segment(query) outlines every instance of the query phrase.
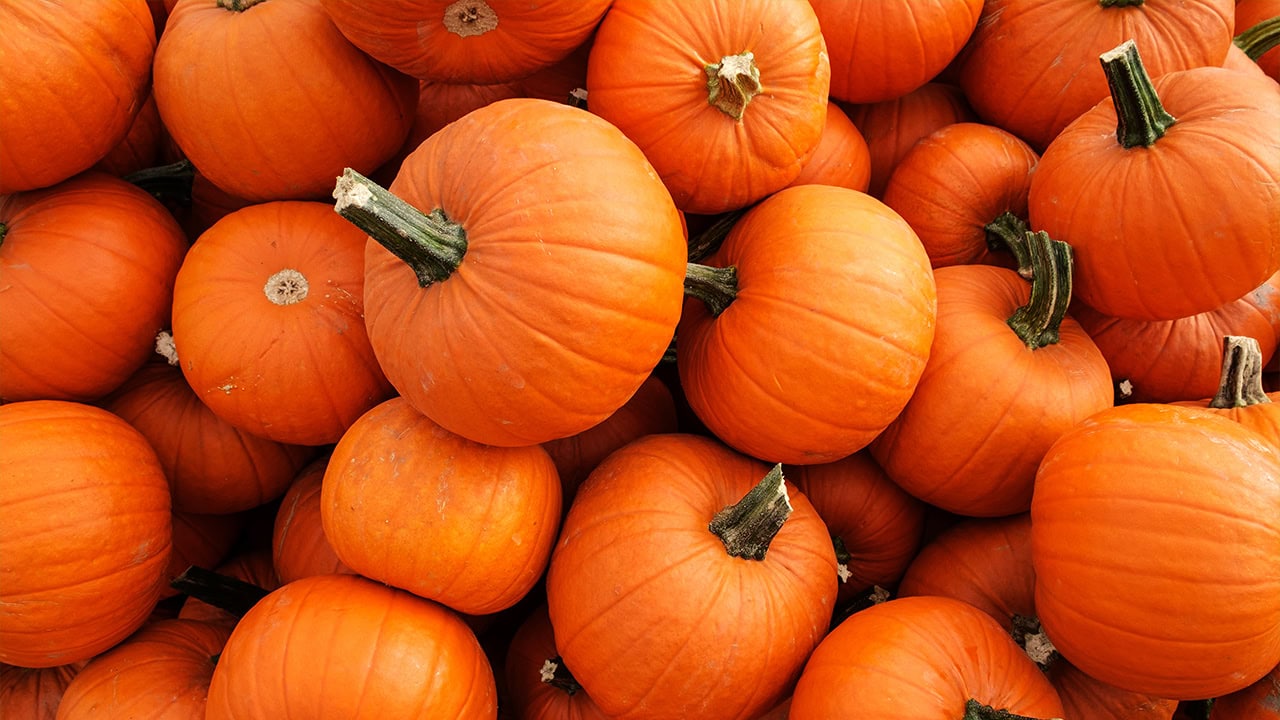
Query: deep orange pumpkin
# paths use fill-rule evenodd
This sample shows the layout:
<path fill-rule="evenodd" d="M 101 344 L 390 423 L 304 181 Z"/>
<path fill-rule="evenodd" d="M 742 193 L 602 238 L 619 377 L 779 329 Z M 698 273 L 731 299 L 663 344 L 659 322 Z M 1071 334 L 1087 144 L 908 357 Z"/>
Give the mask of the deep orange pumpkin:
<path fill-rule="evenodd" d="M 418 265 L 417 270 L 373 241 L 365 255 L 365 315 L 370 339 L 379 363 L 394 386 L 414 407 L 454 433 L 491 445 L 529 445 L 575 434 L 604 420 L 634 394 L 668 348 L 681 309 L 686 250 L 680 214 L 641 151 L 615 128 L 590 113 L 544 99 L 509 99 L 478 109 L 432 136 L 407 158 L 390 190 L 414 208 L 443 217 L 408 232 L 450 256 L 444 267 L 423 248 L 405 251 Z M 349 214 L 359 211 L 352 202 L 370 192 L 365 186 L 344 182 L 338 205 Z"/>
<path fill-rule="evenodd" d="M 118 643 L 144 623 L 163 589 L 171 542 L 171 521 L 168 485 L 158 460 L 143 436 L 115 415 L 91 406 L 63 401 L 29 401 L 0 405 L 0 553 L 5 559 L 0 566 L 0 662 L 28 667 L 50 667 L 88 659 Z"/>
<path fill-rule="evenodd" d="M 559 654 L 598 706 L 614 718 L 688 718 L 749 720 L 780 702 L 830 623 L 836 594 L 836 563 L 830 537 L 812 505 L 762 462 L 737 454 L 712 438 L 672 433 L 641 438 L 610 454 L 582 485 L 564 523 L 547 575 L 547 602 Z M 734 512 L 748 508 L 755 527 L 746 527 Z"/>
<path fill-rule="evenodd" d="M 1280 541 L 1280 454 L 1255 432 L 1205 411 L 1171 405 L 1133 404 L 1098 413 L 1061 437 L 1050 449 L 1039 468 L 1031 510 L 1032 560 L 1036 574 L 1036 607 L 1045 631 L 1065 658 L 1096 679 L 1123 688 L 1174 699 L 1197 699 L 1231 693 L 1256 681 L 1280 663 L 1280 568 L 1275 559 Z"/>
<path fill-rule="evenodd" d="M 801 172 L 788 186 L 807 184 L 821 184 L 838 186 L 865 192 L 870 184 L 871 162 L 869 149 L 865 140 L 844 111 L 835 102 L 829 102 L 824 127 L 817 146 L 805 161 Z"/>
<path fill-rule="evenodd" d="M 313 462 L 298 473 L 282 499 L 273 523 L 272 544 L 272 559 L 276 574 L 282 584 L 313 575 L 355 572 L 340 561 L 324 533 L 321 516 L 321 495 L 322 483 L 329 458 L 325 456 Z"/>
<path fill-rule="evenodd" d="M 165 208 L 147 193 L 120 179 L 97 172 L 86 173 L 48 189 L 0 197 L 0 272 L 4 289 L 0 297 L 0 401 L 43 399 L 90 400 L 101 398 L 124 382 L 150 356 L 156 334 L 167 326 L 174 279 L 188 243 L 181 229 Z"/>
<path fill-rule="evenodd" d="M 68 665 L 34 669 L 10 665 L 0 664 L 0 708 L 4 708 L 6 713 L 18 720 L 55 720 L 59 705 L 66 687 L 85 664 L 81 662 Z"/>
<path fill-rule="evenodd" d="M 0 118 L 0 195 L 51 186 L 93 166 L 124 138 L 146 99 L 156 41 L 155 27 L 146 0 L 113 0 L 97 2 L 46 3 L 5 3 L 0 9 L 0 25 L 6 29 L 0 42 Z"/>
<path fill-rule="evenodd" d="M 614 0 L 592 43 L 587 80 L 589 109 L 617 126 L 643 150 L 671 192 L 677 206 L 685 212 L 711 214 L 744 207 L 785 186 L 796 177 L 823 133 L 831 68 L 817 17 L 807 0 L 706 0 L 697 3 Z"/>
<path fill-rule="evenodd" d="M 364 236 L 322 202 L 280 201 L 245 207 L 226 216 L 200 236 L 185 259 L 174 283 L 173 336 L 182 372 L 200 400 L 225 422 L 247 432 L 285 444 L 320 445 L 335 442 L 355 419 L 393 392 L 377 361 L 363 327 Z M 281 495 L 297 466 L 274 489 Z"/>
<path fill-rule="evenodd" d="M 158 109 L 168 131 L 197 169 L 217 186 L 234 195 L 257 201 L 324 198 L 345 166 L 371 173 L 400 147 L 412 123 L 417 81 L 374 61 L 344 38 L 323 10 L 320 0 L 182 0 L 172 9 L 155 55 L 153 85 Z"/>
<path fill-rule="evenodd" d="M 509 698 L 513 717 L 517 720 L 607 720 L 608 716 L 600 710 L 573 677 L 571 672 L 558 655 L 546 606 L 542 605 L 532 611 L 515 632 L 507 649 L 503 667 L 506 693 Z"/>

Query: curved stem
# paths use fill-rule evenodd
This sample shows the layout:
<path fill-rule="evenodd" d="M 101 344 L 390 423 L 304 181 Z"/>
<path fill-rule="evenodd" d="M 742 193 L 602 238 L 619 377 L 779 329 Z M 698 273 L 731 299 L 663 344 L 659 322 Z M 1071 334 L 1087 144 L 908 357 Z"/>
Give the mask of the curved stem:
<path fill-rule="evenodd" d="M 771 542 L 792 512 L 781 464 L 776 464 L 741 500 L 720 510 L 709 523 L 708 529 L 719 537 L 730 555 L 739 558 L 754 560 L 763 560 Z"/>
<path fill-rule="evenodd" d="M 1252 60 L 1256 62 L 1265 54 L 1275 47 L 1280 46 L 1280 15 L 1260 22 L 1242 32 L 1233 39 L 1234 44 L 1238 47 Z"/>
<path fill-rule="evenodd" d="M 1176 123 L 1176 119 L 1163 108 L 1143 64 L 1135 43 L 1130 39 L 1116 48 L 1101 55 L 1100 59 L 1118 117 L 1117 139 L 1123 148 L 1150 147 Z"/>
<path fill-rule="evenodd" d="M 1073 258 L 1070 246 L 1064 242 L 1052 240 L 1044 231 L 1026 234 L 1033 277 L 1028 304 L 1018 308 L 1006 322 L 1031 350 L 1058 343 L 1060 325 L 1066 314 L 1071 299 Z"/>
<path fill-rule="evenodd" d="M 738 290 L 736 267 L 731 266 L 722 268 L 692 263 L 687 264 L 684 286 L 685 294 L 703 300 L 714 317 L 718 317 L 735 300 Z"/>
<path fill-rule="evenodd" d="M 1005 211 L 985 226 L 988 248 L 993 251 L 1007 251 L 1013 254 L 1020 275 L 1029 280 L 1032 276 L 1032 271 L 1026 235 L 1029 229 L 1026 222 L 1009 211 Z"/>
<path fill-rule="evenodd" d="M 754 61 L 753 52 L 745 52 L 740 54 L 723 57 L 720 62 L 706 65 L 704 69 L 707 79 L 708 102 L 722 112 L 735 120 L 740 121 L 749 102 L 761 91 L 760 72 Z"/>
<path fill-rule="evenodd" d="M 238 579 L 195 566 L 191 566 L 170 582 L 170 586 L 179 592 L 195 598 L 229 613 L 238 618 L 243 616 L 260 600 L 268 594 L 266 590 Z"/>
<path fill-rule="evenodd" d="M 1209 403 L 1209 407 L 1219 409 L 1236 408 L 1271 402 L 1262 384 L 1262 355 L 1258 341 L 1252 337 L 1240 336 L 1225 336 L 1223 342 L 1221 375 L 1218 391 Z"/>
<path fill-rule="evenodd" d="M 996 709 L 970 698 L 966 703 L 963 720 L 1042 720 L 1016 714 L 1004 709 Z"/>
<path fill-rule="evenodd" d="M 450 220 L 441 208 L 424 213 L 354 170 L 347 167 L 338 181 L 332 196 L 336 199 L 335 210 L 412 268 L 421 287 L 447 279 L 461 263 L 467 248 L 466 232 L 461 225 Z"/>
<path fill-rule="evenodd" d="M 161 201 L 171 197 L 183 206 L 191 203 L 195 173 L 194 165 L 186 159 L 174 163 L 142 169 L 124 176 L 124 180 L 144 190 Z"/>
<path fill-rule="evenodd" d="M 748 208 L 741 208 L 721 214 L 713 223 L 694 236 L 689 239 L 687 261 L 693 263 L 700 262 L 718 249 L 733 227 L 746 212 Z"/>
<path fill-rule="evenodd" d="M 561 690 L 571 696 L 582 691 L 582 687 L 564 664 L 560 656 L 545 660 L 539 671 L 541 682 L 548 684 Z"/>

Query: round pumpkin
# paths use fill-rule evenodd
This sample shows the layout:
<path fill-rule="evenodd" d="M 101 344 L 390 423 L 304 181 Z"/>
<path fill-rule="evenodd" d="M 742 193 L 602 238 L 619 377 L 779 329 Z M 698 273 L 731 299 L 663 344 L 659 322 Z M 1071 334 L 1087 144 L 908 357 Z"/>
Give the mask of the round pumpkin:
<path fill-rule="evenodd" d="M 321 514 L 321 501 L 322 483 L 329 459 L 326 455 L 301 470 L 291 483 L 280 503 L 273 522 L 272 543 L 272 559 L 276 575 L 282 584 L 314 575 L 355 572 L 340 561 L 324 533 Z"/>
<path fill-rule="evenodd" d="M 788 186 L 807 184 L 822 184 L 843 187 L 863 192 L 867 190 L 870 182 L 871 164 L 870 153 L 866 141 L 844 111 L 835 102 L 829 102 L 824 127 L 817 146 L 804 162 L 801 172 Z"/>
<path fill-rule="evenodd" d="M 541 605 L 530 613 L 517 629 L 508 646 L 503 667 L 506 691 L 515 720 L 607 720 L 608 716 L 602 712 L 576 680 L 556 651 L 552 627 L 546 606 Z"/>
<path fill-rule="evenodd" d="M 34 668 L 62 665 L 89 659 L 124 639 L 146 621 L 163 589 L 171 544 L 170 495 L 161 465 L 143 436 L 121 419 L 102 409 L 66 401 L 27 401 L 0 405 L 0 547 L 5 561 L 0 565 L 0 662 Z"/>
<path fill-rule="evenodd" d="M 253 607 L 236 625 L 213 672 L 205 716 L 206 720 L 261 720 L 264 716 L 364 718 L 494 720 L 497 716 L 494 674 L 474 634 L 458 616 L 435 603 L 354 575 L 323 575 L 298 580 L 273 592 Z"/>

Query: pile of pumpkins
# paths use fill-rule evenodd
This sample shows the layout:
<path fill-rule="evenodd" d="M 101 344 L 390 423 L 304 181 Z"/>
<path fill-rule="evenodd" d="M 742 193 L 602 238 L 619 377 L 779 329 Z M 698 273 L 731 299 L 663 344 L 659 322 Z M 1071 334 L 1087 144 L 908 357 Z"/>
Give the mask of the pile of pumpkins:
<path fill-rule="evenodd" d="M 1280 717 L 1280 143 L 1280 2 L 1273 0 L 902 0 L 11 0 L 0 5 L 0 707 L 5 718 L 420 718 L 1238 720 Z"/>

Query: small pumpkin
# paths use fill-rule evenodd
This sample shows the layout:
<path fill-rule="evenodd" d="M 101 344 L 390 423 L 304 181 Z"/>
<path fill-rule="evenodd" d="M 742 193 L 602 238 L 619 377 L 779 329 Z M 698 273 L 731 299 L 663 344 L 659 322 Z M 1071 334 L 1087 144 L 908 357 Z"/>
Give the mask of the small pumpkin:
<path fill-rule="evenodd" d="M 504 660 L 503 671 L 506 691 L 515 720 L 607 720 L 608 716 L 599 709 L 576 680 L 556 651 L 553 631 L 546 606 L 541 604 L 521 623 L 512 637 Z"/>
<path fill-rule="evenodd" d="M 281 501 L 273 522 L 272 543 L 272 560 L 276 575 L 282 584 L 313 575 L 337 573 L 354 573 L 337 556 L 324 533 L 321 515 L 321 501 L 322 483 L 329 459 L 326 455 L 314 461 L 297 474 Z"/>
<path fill-rule="evenodd" d="M 829 102 L 824 127 L 817 146 L 804 162 L 801 172 L 788 186 L 807 184 L 822 184 L 843 187 L 863 192 L 867 190 L 870 182 L 871 164 L 870 152 L 864 138 L 837 103 Z"/>

